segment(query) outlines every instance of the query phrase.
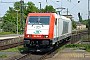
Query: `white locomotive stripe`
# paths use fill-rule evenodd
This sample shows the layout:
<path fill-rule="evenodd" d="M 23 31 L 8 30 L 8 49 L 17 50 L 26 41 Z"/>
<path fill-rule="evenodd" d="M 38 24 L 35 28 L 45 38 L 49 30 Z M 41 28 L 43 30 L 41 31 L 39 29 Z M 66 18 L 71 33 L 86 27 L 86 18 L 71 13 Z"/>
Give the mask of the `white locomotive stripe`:
<path fill-rule="evenodd" d="M 30 25 L 27 25 L 27 34 L 39 34 L 48 35 L 49 31 L 49 25 L 42 25 L 44 26 L 40 25 L 32 25 L 34 26 Z"/>

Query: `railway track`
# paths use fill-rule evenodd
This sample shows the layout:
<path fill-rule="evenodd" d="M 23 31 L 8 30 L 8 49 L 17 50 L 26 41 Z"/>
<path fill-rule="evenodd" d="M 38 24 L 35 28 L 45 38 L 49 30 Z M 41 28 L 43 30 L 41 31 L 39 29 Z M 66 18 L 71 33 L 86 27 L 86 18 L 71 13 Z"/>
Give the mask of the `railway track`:
<path fill-rule="evenodd" d="M 73 34 L 71 40 L 72 41 L 67 42 L 63 42 L 60 44 L 59 45 L 59 46 L 53 49 L 49 52 L 42 55 L 39 54 L 41 53 L 37 54 L 32 54 L 30 53 L 23 56 L 19 58 L 13 59 L 16 60 L 46 60 L 44 59 L 49 58 L 55 55 L 58 51 L 57 49 L 61 47 L 66 44 L 71 44 L 72 43 L 73 44 L 77 42 L 81 39 L 81 36 L 87 34 L 87 31 L 82 31 L 84 32 L 80 32 L 77 34 Z"/>
<path fill-rule="evenodd" d="M 23 37 L 20 37 L 16 38 L 12 38 L 8 39 L 0 40 L 0 50 L 9 49 L 7 48 L 15 47 L 19 45 L 22 45 L 23 43 Z M 72 33 L 72 35 L 70 43 L 72 43 L 72 44 L 80 40 L 82 35 L 84 35 L 88 34 L 88 31 L 86 29 L 85 31 L 81 31 L 77 33 L 75 32 Z"/>
<path fill-rule="evenodd" d="M 2 46 L 0 46 L 0 50 L 3 50 L 15 47 L 23 44 L 23 42 L 19 42 L 19 43 L 10 44 Z"/>
<path fill-rule="evenodd" d="M 56 47 L 50 51 L 46 53 L 32 53 L 28 52 L 24 55 L 20 57 L 18 57 L 16 58 L 17 57 L 9 59 L 10 60 L 43 60 L 47 58 L 49 58 L 55 55 L 58 51 L 57 49 L 61 47 L 66 44 L 68 44 L 68 42 L 62 42 L 62 44 L 58 44 L 60 45 Z"/>
<path fill-rule="evenodd" d="M 0 40 L 0 50 L 4 50 L 10 48 L 18 46 L 23 44 L 23 37 L 19 37 L 15 38 L 11 38 L 5 39 Z"/>
<path fill-rule="evenodd" d="M 84 31 L 78 31 L 78 32 L 74 32 L 74 33 L 73 32 L 71 37 L 71 41 L 70 42 L 71 44 L 74 44 L 76 42 L 77 43 L 77 42 L 83 42 L 83 41 L 87 41 L 86 39 L 85 40 L 82 39 L 88 37 L 88 30 L 84 30 Z M 87 36 L 85 37 L 85 36 Z M 89 41 L 88 41 L 89 42 Z"/>
<path fill-rule="evenodd" d="M 29 52 L 25 54 L 24 55 L 19 57 L 15 57 L 8 60 L 43 60 L 47 58 L 51 57 L 57 53 L 59 51 L 57 49 L 60 47 L 64 46 L 63 45 L 72 43 L 72 44 L 77 42 L 77 40 L 78 42 L 80 38 L 81 40 L 81 36 L 87 34 L 87 31 L 83 31 L 85 32 L 81 32 L 77 34 L 73 34 L 70 42 L 64 42 L 60 44 L 59 45 L 59 46 L 51 50 L 50 52 L 42 54 L 38 53 L 40 54 L 33 54 Z M 17 46 L 19 44 L 19 45 L 23 43 L 24 42 L 20 42 L 20 43 L 16 43 Z M 8 48 L 10 48 L 10 46 L 13 47 L 11 46 L 16 44 L 11 44 L 13 45 L 9 45 Z M 4 45 L 3 47 L 5 47 Z M 0 48 L 1 48 L 1 47 L 0 46 Z"/>

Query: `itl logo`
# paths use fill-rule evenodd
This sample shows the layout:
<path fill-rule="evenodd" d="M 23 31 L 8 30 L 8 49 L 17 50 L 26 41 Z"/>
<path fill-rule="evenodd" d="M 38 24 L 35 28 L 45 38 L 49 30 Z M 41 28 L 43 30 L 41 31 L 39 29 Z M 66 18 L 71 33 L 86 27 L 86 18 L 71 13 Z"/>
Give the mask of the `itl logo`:
<path fill-rule="evenodd" d="M 33 33 L 36 34 L 40 34 L 41 31 L 39 30 L 37 30 Z"/>

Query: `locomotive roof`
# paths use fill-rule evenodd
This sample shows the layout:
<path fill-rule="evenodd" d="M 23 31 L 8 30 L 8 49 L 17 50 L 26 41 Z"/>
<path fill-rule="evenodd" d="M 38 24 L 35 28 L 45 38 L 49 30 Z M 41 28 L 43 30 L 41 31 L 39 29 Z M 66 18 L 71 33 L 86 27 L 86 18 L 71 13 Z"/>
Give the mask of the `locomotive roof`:
<path fill-rule="evenodd" d="M 55 13 L 54 12 L 55 18 L 59 18 L 63 19 L 70 20 L 70 19 L 64 16 L 59 15 Z"/>

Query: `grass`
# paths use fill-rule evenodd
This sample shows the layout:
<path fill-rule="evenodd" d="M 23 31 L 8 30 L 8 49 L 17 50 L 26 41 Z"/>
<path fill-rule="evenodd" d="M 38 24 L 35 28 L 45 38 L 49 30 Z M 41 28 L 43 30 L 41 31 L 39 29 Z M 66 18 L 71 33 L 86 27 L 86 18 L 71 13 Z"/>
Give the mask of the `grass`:
<path fill-rule="evenodd" d="M 0 32 L 0 35 L 4 35 L 11 34 L 15 34 L 11 32 Z"/>
<path fill-rule="evenodd" d="M 64 45 L 58 49 L 56 50 L 59 51 L 64 49 L 66 45 Z"/>
<path fill-rule="evenodd" d="M 71 48 L 76 48 L 81 47 L 85 47 L 87 45 L 81 44 L 68 44 L 64 47 Z"/>
<path fill-rule="evenodd" d="M 7 50 L 1 50 L 4 52 L 19 52 L 19 47 L 14 47 L 16 48 L 5 49 Z"/>
<path fill-rule="evenodd" d="M 19 46 L 17 47 L 4 50 L 1 50 L 0 52 L 7 52 L 5 53 L 10 52 L 18 52 L 23 53 L 21 52 L 27 51 L 27 48 L 26 48 L 22 46 Z M 10 57 L 6 54 L 0 54 L 0 58 L 5 58 Z"/>
<path fill-rule="evenodd" d="M 0 57 L 0 58 L 4 58 L 9 57 L 5 54 L 1 54 Z"/>
<path fill-rule="evenodd" d="M 82 49 L 83 49 L 87 51 L 88 52 L 90 52 L 90 44 L 69 44 L 64 47 L 68 48 L 72 48 L 79 49 L 77 48 Z"/>
<path fill-rule="evenodd" d="M 1 51 L 3 52 L 18 52 L 27 51 L 27 48 L 26 48 L 22 46 L 18 46 L 18 47 L 8 49 L 4 50 Z"/>

